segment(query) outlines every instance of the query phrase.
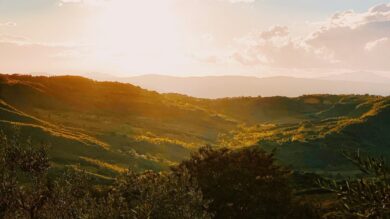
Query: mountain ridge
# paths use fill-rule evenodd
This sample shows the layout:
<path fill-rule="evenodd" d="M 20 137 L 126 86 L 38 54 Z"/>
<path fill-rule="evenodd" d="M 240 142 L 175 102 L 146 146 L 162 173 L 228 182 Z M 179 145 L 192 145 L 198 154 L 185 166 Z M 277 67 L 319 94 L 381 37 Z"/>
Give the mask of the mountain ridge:
<path fill-rule="evenodd" d="M 131 83 L 152 90 L 164 93 L 179 93 L 201 98 L 214 98 L 249 96 L 282 96 L 295 97 L 307 94 L 321 94 L 325 93 L 332 94 L 365 94 L 384 95 L 386 96 L 390 94 L 390 89 L 387 83 L 377 83 L 357 81 L 351 81 L 329 80 L 314 78 L 301 78 L 282 76 L 260 78 L 249 76 L 218 76 L 196 77 L 181 77 L 154 75 L 146 75 L 127 78 L 117 79 L 122 82 Z"/>

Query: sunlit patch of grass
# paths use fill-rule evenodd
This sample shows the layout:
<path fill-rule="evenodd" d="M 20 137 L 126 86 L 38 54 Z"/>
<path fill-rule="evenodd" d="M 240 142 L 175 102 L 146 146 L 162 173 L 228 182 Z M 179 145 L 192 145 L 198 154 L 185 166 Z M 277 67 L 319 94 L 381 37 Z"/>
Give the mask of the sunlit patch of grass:
<path fill-rule="evenodd" d="M 255 145 L 260 140 L 258 139 L 263 139 L 274 135 L 274 130 L 277 126 L 274 124 L 270 124 L 268 123 L 266 124 L 257 125 L 253 126 L 241 125 L 236 129 L 228 133 L 222 133 L 218 136 L 217 145 L 236 148 L 239 147 L 245 147 Z"/>
<path fill-rule="evenodd" d="M 308 97 L 304 99 L 304 103 L 313 104 L 317 104 L 321 103 L 321 100 L 315 97 Z"/>
<path fill-rule="evenodd" d="M 0 120 L 0 122 L 8 123 L 10 125 L 17 127 L 24 127 L 37 128 L 42 130 L 50 135 L 69 139 L 85 143 L 87 145 L 94 145 L 100 147 L 104 149 L 108 149 L 109 145 L 94 138 L 90 136 L 80 133 L 75 133 L 68 131 L 64 129 L 56 129 L 58 130 L 49 127 L 45 127 L 40 125 L 21 123 L 22 122 L 12 122 L 8 121 Z"/>
<path fill-rule="evenodd" d="M 89 163 L 97 166 L 98 167 L 104 168 L 120 173 L 126 171 L 126 168 L 121 167 L 115 164 L 112 164 L 99 160 L 87 157 L 80 156 L 82 157 L 79 158 Z"/>
<path fill-rule="evenodd" d="M 174 162 L 164 158 L 160 155 L 153 155 L 149 153 L 145 154 L 141 154 L 136 151 L 137 150 L 131 149 L 127 151 L 122 151 L 122 152 L 127 154 L 134 158 L 139 159 L 147 160 L 156 162 L 157 163 L 163 164 L 167 166 L 173 166 L 177 164 L 177 162 Z"/>
<path fill-rule="evenodd" d="M 148 132 L 143 135 L 138 135 L 134 137 L 135 140 L 140 142 L 144 141 L 155 144 L 159 145 L 168 144 L 180 145 L 187 148 L 195 148 L 199 146 L 199 143 L 185 142 L 177 139 L 173 139 L 168 137 L 161 137 L 151 133 L 152 132 Z"/>
<path fill-rule="evenodd" d="M 107 176 L 105 175 L 99 174 L 89 171 L 88 171 L 83 168 L 82 168 L 78 165 L 67 165 L 67 167 L 71 168 L 76 171 L 78 172 L 85 173 L 98 179 L 101 179 L 111 181 L 115 179 L 112 177 Z"/>

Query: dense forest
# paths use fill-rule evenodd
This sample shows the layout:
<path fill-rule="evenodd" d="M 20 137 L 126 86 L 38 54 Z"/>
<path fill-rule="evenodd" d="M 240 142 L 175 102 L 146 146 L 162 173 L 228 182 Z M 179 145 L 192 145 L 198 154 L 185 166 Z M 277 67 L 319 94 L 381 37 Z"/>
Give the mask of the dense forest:
<path fill-rule="evenodd" d="M 390 98 L 370 95 L 308 95 L 294 98 L 280 97 L 245 97 L 214 99 L 202 99 L 176 94 L 161 94 L 128 84 L 112 82 L 98 82 L 84 78 L 71 76 L 49 77 L 35 77 L 23 75 L 0 75 L 0 129 L 1 133 L 0 186 L 0 217 L 11 218 L 230 218 L 389 218 L 390 201 L 389 170 L 386 161 L 390 156 Z"/>

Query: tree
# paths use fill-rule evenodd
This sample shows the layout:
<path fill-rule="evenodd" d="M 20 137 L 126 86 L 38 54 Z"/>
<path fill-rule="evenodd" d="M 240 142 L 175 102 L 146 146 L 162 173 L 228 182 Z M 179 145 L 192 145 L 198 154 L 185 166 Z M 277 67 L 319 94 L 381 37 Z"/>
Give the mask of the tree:
<path fill-rule="evenodd" d="M 198 152 L 193 154 L 189 160 L 184 161 L 177 167 L 173 168 L 174 173 L 178 175 L 188 172 L 192 178 L 196 179 L 206 199 L 211 199 L 210 211 L 214 213 L 216 218 L 288 218 L 288 215 L 292 215 L 295 209 L 292 193 L 288 183 L 289 170 L 275 164 L 273 154 L 268 154 L 257 148 L 247 148 L 239 150 L 231 150 L 226 148 L 216 149 L 209 147 L 202 147 Z M 310 217 L 315 217 L 310 214 Z"/>
<path fill-rule="evenodd" d="M 358 167 L 365 176 L 361 178 L 342 181 L 344 182 L 326 181 L 320 181 L 320 186 L 328 190 L 337 194 L 339 202 L 339 208 L 336 212 L 330 212 L 335 215 L 343 217 L 364 218 L 390 218 L 390 190 L 389 177 L 390 171 L 383 158 L 375 158 L 361 155 L 359 151 L 355 153 L 344 152 L 343 155 Z"/>
<path fill-rule="evenodd" d="M 27 141 L 23 144 L 15 138 L 13 139 L 9 139 L 4 135 L 0 135 L 0 154 L 0 197 L 1 215 L 5 217 L 10 214 L 14 216 L 21 217 L 36 218 L 39 212 L 50 198 L 52 189 L 50 181 L 47 180 L 46 176 L 49 165 L 46 151 L 44 147 L 34 148 L 31 143 L 31 141 Z"/>
<path fill-rule="evenodd" d="M 60 174 L 57 178 L 49 177 L 49 171 L 50 165 L 46 147 L 42 146 L 37 146 L 30 141 L 23 142 L 16 135 L 12 138 L 8 138 L 4 135 L 0 135 L 0 218 L 88 218 L 93 215 L 95 204 L 95 199 L 91 197 L 91 187 L 86 178 L 88 176 L 84 173 L 79 173 L 69 169 Z"/>
<path fill-rule="evenodd" d="M 121 216 L 127 218 L 173 218 L 171 219 L 180 218 L 211 218 L 211 216 L 207 211 L 208 202 L 204 200 L 202 194 L 197 187 L 196 183 L 190 180 L 186 175 L 176 176 L 169 173 L 159 173 L 148 171 L 141 173 L 135 173 L 130 170 L 118 177 L 110 196 L 113 204 Z"/>

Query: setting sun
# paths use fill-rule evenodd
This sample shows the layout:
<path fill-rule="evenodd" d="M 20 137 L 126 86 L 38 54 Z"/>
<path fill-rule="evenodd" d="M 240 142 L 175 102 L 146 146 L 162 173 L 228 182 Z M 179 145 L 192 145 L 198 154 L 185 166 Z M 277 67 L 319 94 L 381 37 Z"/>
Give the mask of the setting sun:
<path fill-rule="evenodd" d="M 182 47 L 183 41 L 183 36 L 180 28 L 179 19 L 175 8 L 171 1 L 154 1 L 148 0 L 142 1 L 138 1 L 118 0 L 120 1 L 111 1 L 106 3 L 97 9 L 98 13 L 90 18 L 91 35 L 92 35 L 91 43 L 95 45 L 94 57 L 97 65 L 105 64 L 109 63 L 111 68 L 116 68 L 126 72 L 147 72 L 151 73 L 159 71 L 175 71 L 175 66 L 179 65 L 181 61 L 185 60 L 185 52 Z"/>

